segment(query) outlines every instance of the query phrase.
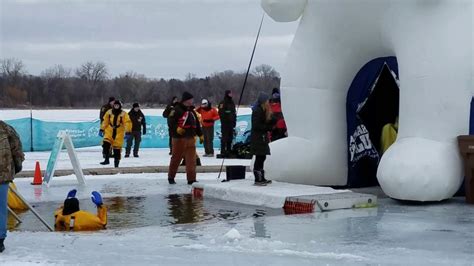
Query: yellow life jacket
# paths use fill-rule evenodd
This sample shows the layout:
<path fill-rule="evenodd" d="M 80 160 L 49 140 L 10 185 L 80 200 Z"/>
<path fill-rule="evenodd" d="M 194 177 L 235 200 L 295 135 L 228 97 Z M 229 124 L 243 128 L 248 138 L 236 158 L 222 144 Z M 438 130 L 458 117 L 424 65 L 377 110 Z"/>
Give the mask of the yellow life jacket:
<path fill-rule="evenodd" d="M 62 206 L 55 211 L 55 231 L 92 231 L 106 229 L 107 219 L 107 208 L 103 205 L 97 208 L 97 216 L 89 212 L 80 210 L 68 215 L 63 215 L 63 208 Z"/>
<path fill-rule="evenodd" d="M 24 202 L 14 193 L 9 189 L 8 191 L 7 200 L 8 207 L 9 207 L 13 210 L 17 210 L 21 211 L 28 210 L 28 208 Z M 15 184 L 12 181 L 9 185 L 9 186 L 17 191 L 18 191 Z"/>

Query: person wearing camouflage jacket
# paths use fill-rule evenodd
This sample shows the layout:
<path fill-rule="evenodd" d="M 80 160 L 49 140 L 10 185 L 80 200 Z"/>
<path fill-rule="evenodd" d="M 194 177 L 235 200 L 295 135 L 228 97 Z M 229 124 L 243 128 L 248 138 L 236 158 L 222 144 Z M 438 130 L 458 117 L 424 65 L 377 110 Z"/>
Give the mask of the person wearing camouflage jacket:
<path fill-rule="evenodd" d="M 0 120 L 0 253 L 5 249 L 4 244 L 4 239 L 6 238 L 7 228 L 7 196 L 10 182 L 14 180 L 14 175 L 22 170 L 22 163 L 24 160 L 24 155 L 22 149 L 22 145 L 19 137 L 15 130 L 4 122 Z"/>

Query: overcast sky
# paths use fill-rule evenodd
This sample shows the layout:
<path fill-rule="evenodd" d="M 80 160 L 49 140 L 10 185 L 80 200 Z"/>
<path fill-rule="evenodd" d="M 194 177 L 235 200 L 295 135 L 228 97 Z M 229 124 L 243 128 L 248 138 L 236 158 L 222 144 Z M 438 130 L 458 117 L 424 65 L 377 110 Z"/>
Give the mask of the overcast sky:
<path fill-rule="evenodd" d="M 5 58 L 14 57 L 22 60 L 31 74 L 39 74 L 46 68 L 59 63 L 72 69 L 89 60 L 105 62 L 112 76 L 132 70 L 149 77 L 182 78 L 188 73 L 193 73 L 200 77 L 216 72 L 229 69 L 239 71 L 246 70 L 261 16 L 263 12 L 258 0 L 132 0 L 127 1 L 87 0 L 0 0 L 1 16 L 1 36 L 0 57 Z M 273 66 L 280 71 L 298 23 L 277 23 L 266 16 L 264 23 L 253 66 L 265 63 Z"/>

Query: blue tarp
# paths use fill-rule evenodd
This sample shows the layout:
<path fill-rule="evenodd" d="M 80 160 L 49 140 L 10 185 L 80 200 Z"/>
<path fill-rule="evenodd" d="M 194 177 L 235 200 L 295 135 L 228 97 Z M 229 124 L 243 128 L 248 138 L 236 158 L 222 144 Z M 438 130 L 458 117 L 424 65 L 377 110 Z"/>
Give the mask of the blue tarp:
<path fill-rule="evenodd" d="M 374 166 L 378 165 L 379 155 L 369 138 L 369 133 L 359 117 L 358 112 L 369 97 L 376 81 L 380 74 L 385 64 L 398 76 L 398 65 L 396 57 L 384 57 L 375 59 L 363 66 L 354 79 L 348 91 L 346 106 L 347 124 L 348 161 L 348 186 L 359 186 L 363 185 L 359 179 L 358 172 L 358 163 L 363 157 L 366 164 L 368 157 Z"/>
<path fill-rule="evenodd" d="M 72 138 L 74 144 L 76 148 L 84 147 L 88 147 L 101 145 L 102 138 L 98 137 L 99 127 L 99 120 L 87 122 L 52 122 L 35 119 L 25 118 L 4 121 L 13 126 L 20 136 L 23 146 L 24 151 L 30 151 L 32 147 L 34 151 L 49 151 L 53 146 L 57 133 L 61 130 L 66 130 Z M 166 119 L 160 116 L 146 116 L 147 126 L 147 134 L 142 137 L 141 147 L 148 148 L 164 148 L 168 147 L 168 128 Z M 245 131 L 250 130 L 251 126 L 251 115 L 242 115 L 238 116 L 236 141 L 243 141 L 243 135 Z M 214 146 L 219 148 L 220 142 L 220 122 L 215 123 L 215 133 Z M 30 138 L 33 137 L 33 145 Z M 31 124 L 32 124 L 33 129 L 31 132 Z"/>

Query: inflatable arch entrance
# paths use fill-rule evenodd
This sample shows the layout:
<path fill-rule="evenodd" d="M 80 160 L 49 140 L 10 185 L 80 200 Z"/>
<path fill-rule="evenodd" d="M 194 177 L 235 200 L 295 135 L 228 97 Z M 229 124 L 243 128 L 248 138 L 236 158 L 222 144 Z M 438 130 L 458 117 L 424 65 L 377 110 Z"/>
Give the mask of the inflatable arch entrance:
<path fill-rule="evenodd" d="M 470 103 L 474 88 L 473 31 L 474 27 L 473 0 L 409 0 L 405 1 L 383 0 L 262 0 L 262 7 L 270 17 L 279 22 L 293 21 L 302 17 L 289 52 L 285 68 L 282 72 L 282 107 L 284 111 L 290 137 L 271 143 L 272 156 L 266 162 L 267 175 L 275 180 L 314 185 L 345 186 L 352 183 L 348 154 L 348 129 L 346 104 L 349 88 L 357 72 L 368 62 L 376 58 L 396 56 L 400 81 L 399 116 L 399 130 L 397 140 L 380 158 L 376 175 L 381 187 L 388 196 L 398 199 L 420 201 L 437 201 L 452 197 L 461 184 L 463 173 L 461 160 L 457 147 L 456 136 L 468 133 Z"/>

